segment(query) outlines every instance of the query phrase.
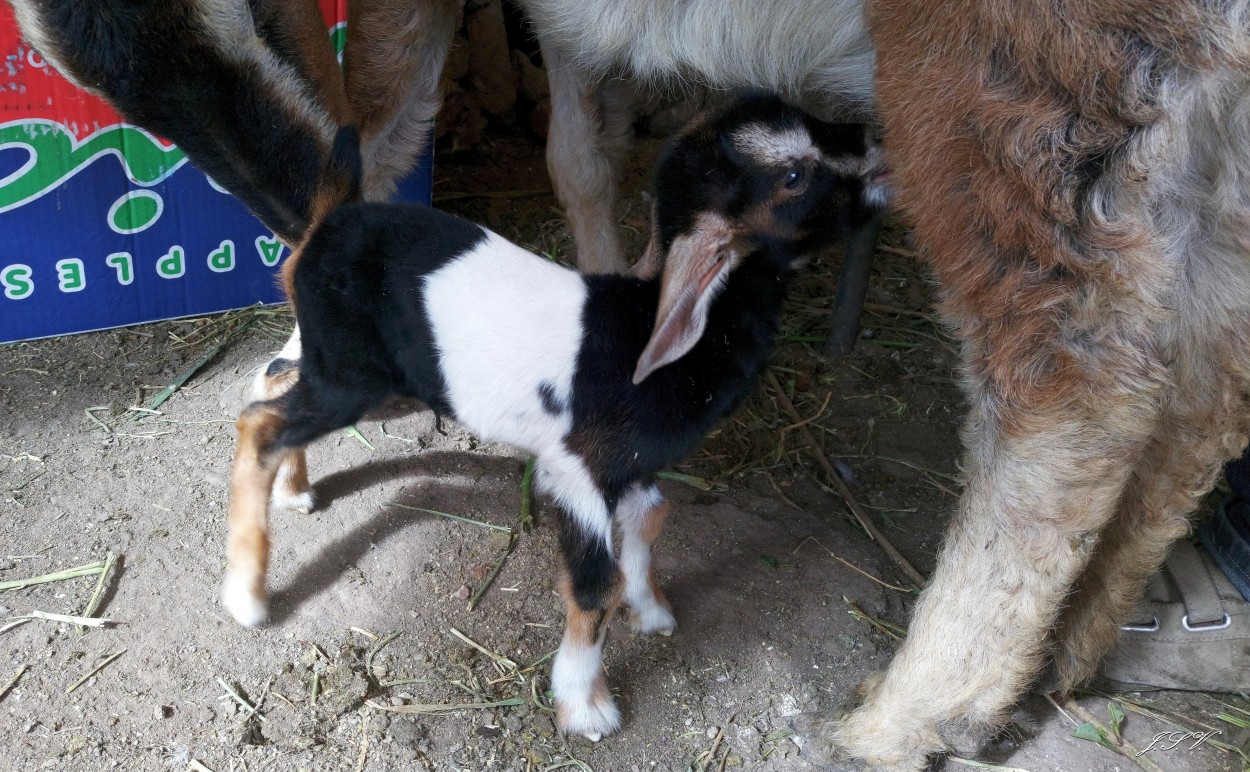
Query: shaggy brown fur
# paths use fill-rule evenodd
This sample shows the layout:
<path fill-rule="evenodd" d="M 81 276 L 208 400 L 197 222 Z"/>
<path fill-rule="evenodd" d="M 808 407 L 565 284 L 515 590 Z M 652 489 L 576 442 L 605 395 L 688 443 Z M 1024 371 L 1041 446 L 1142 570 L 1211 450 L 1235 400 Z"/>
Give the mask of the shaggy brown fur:
<path fill-rule="evenodd" d="M 931 583 L 918 602 L 906 644 L 857 710 L 819 731 L 816 749 L 830 756 L 853 756 L 886 770 L 920 770 L 931 753 L 969 748 L 1001 723 L 1048 658 L 1053 658 L 1061 691 L 1089 677 L 1174 540 L 1187 532 L 1187 515 L 1212 485 L 1221 465 L 1247 444 L 1250 373 L 1250 133 L 1250 50 L 1245 3 L 978 1 L 923 4 L 876 0 L 869 14 L 878 53 L 878 101 L 903 211 L 912 224 L 941 287 L 941 312 L 960 337 L 970 414 L 965 427 L 964 494 Z"/>
<path fill-rule="evenodd" d="M 433 119 L 442 101 L 441 74 L 463 0 L 427 0 L 406 2 L 391 0 L 353 0 L 349 3 L 348 40 L 344 60 L 347 97 L 359 121 L 365 170 L 364 195 L 367 200 L 384 200 L 394 196 L 396 181 L 409 171 L 429 141 Z"/>

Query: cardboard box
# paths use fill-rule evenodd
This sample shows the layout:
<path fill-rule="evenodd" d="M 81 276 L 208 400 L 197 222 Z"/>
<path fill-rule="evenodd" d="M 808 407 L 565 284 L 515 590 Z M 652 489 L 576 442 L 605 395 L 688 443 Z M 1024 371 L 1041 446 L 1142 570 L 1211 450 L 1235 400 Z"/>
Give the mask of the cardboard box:
<path fill-rule="evenodd" d="M 0 343 L 208 313 L 283 300 L 274 275 L 285 250 L 277 239 L 237 201 L 190 164 L 178 147 L 122 120 L 105 102 L 67 82 L 21 39 L 8 4 L 0 4 L 0 234 Z M 417 172 L 400 187 L 406 199 L 430 202 L 432 163 L 428 154 Z M 343 0 L 320 0 L 332 39 L 341 52 L 347 10 Z"/>

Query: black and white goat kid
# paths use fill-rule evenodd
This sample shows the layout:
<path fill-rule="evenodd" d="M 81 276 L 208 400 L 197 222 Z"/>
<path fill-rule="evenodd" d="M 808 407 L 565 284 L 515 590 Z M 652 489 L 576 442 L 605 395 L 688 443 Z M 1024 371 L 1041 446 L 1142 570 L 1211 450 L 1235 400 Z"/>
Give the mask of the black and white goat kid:
<path fill-rule="evenodd" d="M 441 414 L 451 415 L 483 440 L 510 443 L 537 454 L 537 486 L 560 507 L 567 627 L 552 669 L 560 729 L 597 739 L 618 729 L 620 717 L 604 679 L 600 653 L 609 621 L 620 601 L 629 606 L 634 631 L 671 634 L 676 622 L 652 574 L 650 552 L 668 511 L 653 479 L 656 472 L 681 460 L 752 389 L 771 352 L 787 285 L 806 254 L 867 219 L 880 197 L 871 183 L 878 163 L 863 126 L 822 123 L 772 97 L 751 96 L 698 119 L 672 142 L 658 164 L 653 239 L 644 271 L 652 276 L 581 275 L 528 252 L 482 227 L 427 207 L 355 203 L 331 213 L 286 265 L 304 341 L 297 379 L 286 395 L 250 405 L 240 417 L 230 505 L 228 563 L 222 601 L 238 622 L 253 626 L 266 618 L 265 576 L 269 550 L 267 511 L 276 475 L 284 461 L 301 466 L 304 445 L 331 431 L 350 425 L 394 395 L 416 397 Z M 621 531 L 620 559 L 613 556 L 613 525 Z M 660 271 L 670 292 L 661 295 Z"/>

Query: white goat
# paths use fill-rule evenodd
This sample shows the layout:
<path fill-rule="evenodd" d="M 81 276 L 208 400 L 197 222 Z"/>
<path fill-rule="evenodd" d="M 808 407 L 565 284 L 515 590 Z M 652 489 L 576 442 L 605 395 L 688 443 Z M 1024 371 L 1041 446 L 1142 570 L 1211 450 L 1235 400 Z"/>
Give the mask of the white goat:
<path fill-rule="evenodd" d="M 768 89 L 818 115 L 863 120 L 871 117 L 873 58 L 862 2 L 855 0 L 779 0 L 763 6 L 753 0 L 641 0 L 626 2 L 607 0 L 517 0 L 528 13 L 539 38 L 551 88 L 551 117 L 547 148 L 548 170 L 576 241 L 578 265 L 584 270 L 609 273 L 626 269 L 620 237 L 617 213 L 619 168 L 628 151 L 639 93 L 696 87 L 717 90 Z"/>

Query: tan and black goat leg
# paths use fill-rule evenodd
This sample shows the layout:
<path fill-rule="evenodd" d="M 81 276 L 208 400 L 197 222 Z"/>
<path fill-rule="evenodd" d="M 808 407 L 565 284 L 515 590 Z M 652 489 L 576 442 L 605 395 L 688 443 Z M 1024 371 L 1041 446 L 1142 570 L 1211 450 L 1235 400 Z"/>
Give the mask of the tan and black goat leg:
<path fill-rule="evenodd" d="M 266 577 L 270 547 L 268 512 L 270 494 L 280 465 L 289 452 L 271 450 L 283 422 L 281 409 L 276 403 L 258 403 L 245 408 L 237 422 L 237 443 L 232 473 L 228 526 L 227 567 L 222 589 L 222 603 L 236 621 L 246 626 L 256 626 L 267 619 Z"/>
<path fill-rule="evenodd" d="M 272 485 L 271 506 L 277 509 L 311 512 L 315 505 L 315 499 L 308 476 L 305 450 L 299 447 L 286 453 Z M 275 400 L 288 392 L 298 379 L 301 350 L 299 330 L 297 326 L 281 351 L 264 369 L 257 373 L 251 387 L 250 402 L 264 402 Z"/>
<path fill-rule="evenodd" d="M 672 635 L 677 625 L 672 610 L 657 579 L 652 560 L 652 549 L 669 515 L 670 505 L 654 485 L 632 487 L 621 499 L 615 512 L 621 535 L 620 565 L 624 581 L 624 602 L 630 610 L 629 623 L 632 630 L 640 634 Z"/>
<path fill-rule="evenodd" d="M 566 628 L 553 664 L 552 679 L 557 711 L 557 725 L 562 732 L 584 736 L 595 742 L 616 731 L 620 725 L 620 714 L 606 681 L 602 660 L 607 631 L 621 599 L 621 583 L 618 579 L 602 593 L 596 593 L 593 601 L 584 605 L 577 598 L 585 595 L 584 588 L 575 587 L 576 580 L 566 570 L 560 582 L 560 589 L 566 603 Z"/>
<path fill-rule="evenodd" d="M 349 5 L 348 37 L 344 57 L 344 73 L 348 99 L 357 118 L 361 135 L 364 172 L 363 192 L 365 200 L 384 201 L 394 197 L 398 180 L 414 169 L 431 138 L 434 118 L 442 103 L 441 77 L 462 2 L 458 0 L 354 0 Z"/>
<path fill-rule="evenodd" d="M 592 273 L 619 273 L 627 269 L 618 219 L 619 183 L 622 165 L 631 144 L 634 112 L 631 91 L 620 78 L 592 77 L 576 65 L 558 45 L 546 40 L 540 40 L 551 93 L 551 113 L 547 143 L 547 167 L 558 199 L 568 219 L 575 243 L 578 269 Z"/>

